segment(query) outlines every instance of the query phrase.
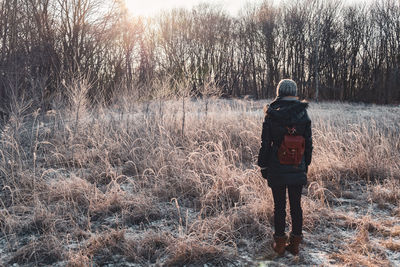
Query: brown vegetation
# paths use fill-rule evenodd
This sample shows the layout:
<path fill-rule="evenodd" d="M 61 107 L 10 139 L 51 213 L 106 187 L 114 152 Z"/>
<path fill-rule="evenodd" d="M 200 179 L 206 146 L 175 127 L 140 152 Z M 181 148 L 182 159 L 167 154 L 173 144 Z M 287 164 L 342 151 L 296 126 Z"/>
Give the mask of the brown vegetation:
<path fill-rule="evenodd" d="M 116 104 L 108 108 L 90 108 L 76 99 L 75 105 L 66 110 L 55 110 L 43 115 L 17 109 L 2 130 L 0 148 L 1 201 L 0 214 L 0 261 L 4 264 L 16 263 L 33 265 L 63 263 L 72 266 L 135 263 L 142 265 L 153 263 L 174 266 L 206 263 L 211 265 L 250 264 L 262 263 L 274 259 L 271 249 L 273 204 L 270 190 L 254 165 L 259 147 L 263 102 L 236 100 L 208 100 L 206 114 L 206 102 L 186 99 L 185 111 L 186 121 L 182 131 L 182 104 L 175 101 L 157 101 L 146 103 Z M 309 185 L 303 196 L 305 240 L 301 258 L 294 261 L 300 264 L 340 264 L 378 266 L 382 263 L 395 266 L 399 248 L 399 183 L 400 175 L 399 108 L 331 103 L 312 104 L 310 112 L 313 121 L 314 155 L 309 171 Z M 284 264 L 294 264 L 293 259 L 285 257 L 277 260 Z"/>

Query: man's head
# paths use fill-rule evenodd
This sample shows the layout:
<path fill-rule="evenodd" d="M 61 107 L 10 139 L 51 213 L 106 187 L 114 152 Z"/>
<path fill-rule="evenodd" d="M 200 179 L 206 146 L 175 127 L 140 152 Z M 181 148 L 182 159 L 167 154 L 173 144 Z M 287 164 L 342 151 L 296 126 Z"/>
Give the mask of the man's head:
<path fill-rule="evenodd" d="M 293 96 L 297 96 L 297 86 L 295 82 L 293 80 L 289 79 L 284 79 L 279 82 L 279 83 L 276 90 L 276 96 L 278 97 Z"/>

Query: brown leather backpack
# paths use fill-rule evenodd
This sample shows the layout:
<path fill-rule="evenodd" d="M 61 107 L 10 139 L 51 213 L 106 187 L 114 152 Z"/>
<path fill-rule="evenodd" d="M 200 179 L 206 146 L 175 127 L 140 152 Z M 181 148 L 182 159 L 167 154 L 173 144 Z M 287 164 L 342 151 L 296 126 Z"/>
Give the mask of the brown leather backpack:
<path fill-rule="evenodd" d="M 286 126 L 288 133 L 284 135 L 282 142 L 278 150 L 278 157 L 280 164 L 287 165 L 298 165 L 301 163 L 305 148 L 305 141 L 304 136 L 296 135 L 296 131 L 295 127 L 290 128 Z"/>

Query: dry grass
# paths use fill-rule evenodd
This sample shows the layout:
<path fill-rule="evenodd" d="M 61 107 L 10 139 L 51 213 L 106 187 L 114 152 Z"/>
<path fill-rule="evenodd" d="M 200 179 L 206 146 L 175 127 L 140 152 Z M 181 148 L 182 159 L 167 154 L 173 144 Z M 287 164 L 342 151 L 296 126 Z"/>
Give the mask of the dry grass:
<path fill-rule="evenodd" d="M 43 115 L 22 111 L 12 116 L 1 132 L 0 155 L 1 195 L 0 210 L 0 238 L 3 251 L 0 262 L 37 265 L 63 262 L 71 266 L 99 265 L 132 262 L 142 265 L 155 264 L 177 266 L 195 264 L 227 265 L 243 263 L 259 254 L 271 253 L 269 245 L 272 237 L 273 205 L 271 193 L 255 165 L 260 139 L 263 102 L 232 100 L 207 100 L 207 114 L 203 102 L 188 101 L 185 106 L 185 130 L 181 129 L 182 115 L 181 104 L 173 101 L 158 101 L 145 104 L 116 104 L 111 108 L 98 108 L 91 111 L 80 98 L 85 94 L 74 93 L 70 110 L 55 110 Z M 317 239 L 321 227 L 344 227 L 356 232 L 346 241 L 347 247 L 339 243 L 330 250 L 330 258 L 339 264 L 377 266 L 381 263 L 392 264 L 384 249 L 399 252 L 398 225 L 388 218 L 398 219 L 400 166 L 400 131 L 399 108 L 342 104 L 313 104 L 310 112 L 313 122 L 314 144 L 314 156 L 309 175 L 310 185 L 303 199 L 304 227 L 310 240 Z M 334 204 L 339 197 L 348 199 L 352 198 L 390 213 L 378 223 L 375 219 L 357 218 L 356 214 L 346 213 L 345 206 Z M 362 191 L 354 191 L 351 187 L 355 182 Z M 305 259 L 303 264 L 316 264 L 311 260 Z M 379 250 L 373 244 L 380 244 Z"/>

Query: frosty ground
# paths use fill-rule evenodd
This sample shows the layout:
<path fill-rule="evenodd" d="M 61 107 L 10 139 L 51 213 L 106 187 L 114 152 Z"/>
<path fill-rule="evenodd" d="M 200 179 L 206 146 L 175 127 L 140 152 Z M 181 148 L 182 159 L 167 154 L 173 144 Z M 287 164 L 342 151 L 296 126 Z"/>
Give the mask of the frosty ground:
<path fill-rule="evenodd" d="M 10 120 L 2 126 L 0 147 L 1 193 L 0 226 L 0 264 L 75 266 L 100 265 L 140 266 L 157 265 L 178 266 L 261 266 L 314 265 L 335 266 L 352 265 L 375 266 L 400 266 L 400 140 L 400 107 L 337 103 L 311 103 L 309 111 L 313 124 L 314 150 L 308 185 L 303 189 L 304 241 L 299 258 L 288 255 L 277 259 L 270 246 L 272 238 L 273 205 L 271 193 L 255 164 L 259 147 L 263 114 L 262 108 L 268 101 L 179 99 L 138 103 L 128 101 L 115 103 L 112 107 L 97 108 L 75 105 L 53 110 L 46 113 L 21 111 L 11 115 Z"/>

